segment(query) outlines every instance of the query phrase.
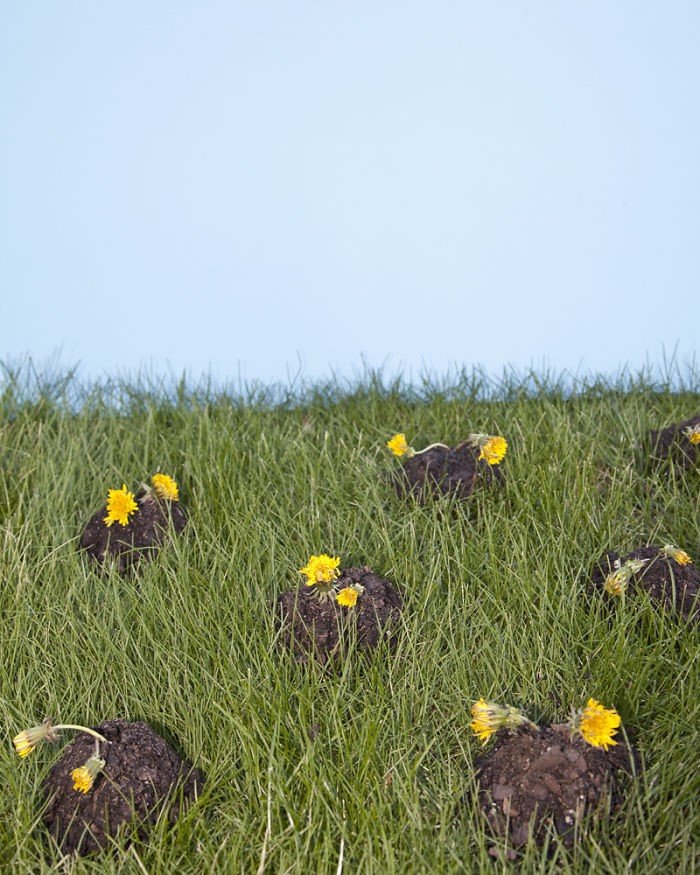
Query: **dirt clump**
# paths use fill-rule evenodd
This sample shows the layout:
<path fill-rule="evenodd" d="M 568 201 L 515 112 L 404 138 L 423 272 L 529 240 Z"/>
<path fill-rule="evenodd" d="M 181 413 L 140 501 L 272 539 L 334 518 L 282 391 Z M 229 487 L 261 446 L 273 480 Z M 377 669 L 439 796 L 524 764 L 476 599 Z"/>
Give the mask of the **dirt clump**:
<path fill-rule="evenodd" d="M 87 733 L 78 734 L 43 782 L 48 804 L 43 815 L 44 823 L 63 853 L 89 854 L 105 847 L 111 839 L 123 833 L 146 839 L 150 825 L 154 823 L 164 809 L 171 824 L 176 821 L 182 807 L 197 797 L 204 783 L 203 774 L 183 760 L 147 723 L 117 719 L 104 722 L 95 729 L 108 740 L 99 744 L 99 755 L 105 762 L 102 772 L 98 774 L 92 787 L 85 793 L 75 789 L 71 772 L 85 764 L 89 757 L 95 753 L 95 738 Z"/>
<path fill-rule="evenodd" d="M 556 724 L 538 729 L 524 727 L 513 733 L 502 733 L 491 750 L 477 758 L 476 769 L 479 807 L 495 835 L 508 838 L 513 847 L 520 847 L 527 843 L 531 828 L 533 837 L 538 844 L 543 843 L 549 824 L 561 836 L 564 844 L 571 847 L 585 815 L 616 810 L 622 802 L 620 772 L 630 771 L 635 752 L 622 740 L 608 751 L 592 746 L 579 736 L 572 736 L 569 724 Z"/>
<path fill-rule="evenodd" d="M 412 495 L 422 504 L 430 496 L 454 494 L 461 499 L 467 499 L 477 488 L 490 486 L 503 481 L 504 475 L 500 465 L 491 465 L 484 459 L 479 459 L 480 449 L 468 440 L 453 448 L 437 446 L 417 453 L 403 462 L 400 468 L 394 475 L 394 485 L 398 494 L 402 497 Z"/>
<path fill-rule="evenodd" d="M 170 532 L 180 534 L 186 526 L 187 516 L 180 502 L 158 498 L 149 488 L 142 488 L 135 494 L 134 499 L 138 508 L 125 527 L 116 522 L 109 526 L 104 522 L 106 507 L 95 513 L 88 522 L 80 538 L 79 547 L 100 564 L 104 564 L 110 557 L 114 557 L 119 571 L 125 573 L 134 567 L 143 558 L 152 559 L 167 540 Z"/>
<path fill-rule="evenodd" d="M 320 600 L 314 586 L 302 586 L 298 590 L 281 593 L 276 602 L 276 624 L 281 633 L 282 644 L 293 653 L 296 660 L 303 663 L 311 659 L 324 663 L 341 654 L 354 638 L 360 651 L 371 651 L 386 641 L 391 648 L 396 644 L 399 618 L 403 604 L 401 595 L 391 582 L 375 574 L 368 566 L 342 569 L 334 587 L 335 593 L 355 584 L 363 588 L 355 606 L 348 608 L 337 603 L 334 594 Z"/>
<path fill-rule="evenodd" d="M 644 442 L 645 453 L 648 465 L 652 470 L 667 465 L 672 470 L 679 474 L 683 474 L 697 467 L 700 460 L 700 443 L 692 443 L 687 431 L 696 427 L 700 427 L 700 415 L 694 417 L 658 430 L 653 430 L 649 432 Z"/>
<path fill-rule="evenodd" d="M 631 574 L 627 591 L 633 593 L 642 590 L 646 591 L 651 599 L 657 602 L 666 610 L 677 613 L 689 621 L 696 622 L 700 621 L 700 573 L 694 563 L 682 564 L 664 552 L 661 548 L 647 544 L 623 556 L 612 551 L 603 555 L 594 568 L 591 577 L 592 586 L 596 592 L 602 591 L 608 600 L 613 601 L 620 597 L 607 593 L 605 586 L 606 579 L 627 562 L 635 560 L 645 562 L 639 570 Z"/>

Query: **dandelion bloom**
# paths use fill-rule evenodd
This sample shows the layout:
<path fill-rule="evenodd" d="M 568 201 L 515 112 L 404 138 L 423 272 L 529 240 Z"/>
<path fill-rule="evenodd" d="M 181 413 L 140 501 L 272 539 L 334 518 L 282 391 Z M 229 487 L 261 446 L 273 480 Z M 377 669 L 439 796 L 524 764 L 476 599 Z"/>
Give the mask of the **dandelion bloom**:
<path fill-rule="evenodd" d="M 693 445 L 700 445 L 700 425 L 696 425 L 691 427 L 687 427 L 684 431 L 684 433 L 689 441 Z"/>
<path fill-rule="evenodd" d="M 618 597 L 621 596 L 627 585 L 630 576 L 623 570 L 618 569 L 607 576 L 604 583 L 604 588 L 605 592 L 612 596 Z"/>
<path fill-rule="evenodd" d="M 107 527 L 111 527 L 114 522 L 118 522 L 122 526 L 127 526 L 129 522 L 129 517 L 138 510 L 138 506 L 134 499 L 133 493 L 127 491 L 125 483 L 121 489 L 109 490 L 107 504 L 107 515 L 103 520 Z"/>
<path fill-rule="evenodd" d="M 485 460 L 490 465 L 495 465 L 500 464 L 506 454 L 508 445 L 506 440 L 501 436 L 486 436 L 486 439 L 480 443 L 480 451 L 479 460 Z"/>
<path fill-rule="evenodd" d="M 608 747 L 617 743 L 613 738 L 621 724 L 621 718 L 615 709 L 607 709 L 599 702 L 591 698 L 578 719 L 576 727 L 586 742 L 595 747 L 600 747 L 607 751 Z"/>
<path fill-rule="evenodd" d="M 71 775 L 74 790 L 87 794 L 92 787 L 97 776 L 101 772 L 105 765 L 105 760 L 93 754 L 86 762 L 83 766 L 72 770 Z"/>
<path fill-rule="evenodd" d="M 48 718 L 42 722 L 42 724 L 22 731 L 14 737 L 13 742 L 16 751 L 19 756 L 23 758 L 27 756 L 44 740 L 53 741 L 57 740 L 57 735 L 52 724 Z"/>
<path fill-rule="evenodd" d="M 641 560 L 633 559 L 626 560 L 628 561 L 621 565 L 619 559 L 615 561 L 614 569 L 606 578 L 604 582 L 604 589 L 610 596 L 620 597 L 627 587 L 631 578 L 640 571 L 649 560 L 645 559 Z"/>
<path fill-rule="evenodd" d="M 340 557 L 331 557 L 325 554 L 311 556 L 306 566 L 300 569 L 300 573 L 307 577 L 306 586 L 313 586 L 317 584 L 330 583 L 338 578 L 340 572 L 338 568 L 340 561 Z"/>
<path fill-rule="evenodd" d="M 408 454 L 411 455 L 413 454 L 409 445 L 408 444 L 405 434 L 401 433 L 397 433 L 386 444 L 387 448 L 397 457 L 401 457 Z"/>
<path fill-rule="evenodd" d="M 501 724 L 495 714 L 493 707 L 482 698 L 471 707 L 471 715 L 473 719 L 469 726 L 484 745 L 490 739 L 491 735 L 497 731 Z"/>
<path fill-rule="evenodd" d="M 152 484 L 155 492 L 159 498 L 174 501 L 179 500 L 179 490 L 176 481 L 171 477 L 165 474 L 157 473 L 151 479 Z"/>
<path fill-rule="evenodd" d="M 351 608 L 355 606 L 357 602 L 359 594 L 357 590 L 354 587 L 350 586 L 341 590 L 336 596 L 336 600 L 340 606 Z"/>
<path fill-rule="evenodd" d="M 481 698 L 472 705 L 471 711 L 472 721 L 469 725 L 472 730 L 482 742 L 482 744 L 486 744 L 492 735 L 503 727 L 512 729 L 526 723 L 531 723 L 520 711 L 509 706 L 503 706 L 493 702 L 488 702 Z"/>
<path fill-rule="evenodd" d="M 694 563 L 693 561 L 686 551 L 667 543 L 662 549 L 662 551 L 665 555 L 674 560 L 681 566 L 686 566 Z"/>

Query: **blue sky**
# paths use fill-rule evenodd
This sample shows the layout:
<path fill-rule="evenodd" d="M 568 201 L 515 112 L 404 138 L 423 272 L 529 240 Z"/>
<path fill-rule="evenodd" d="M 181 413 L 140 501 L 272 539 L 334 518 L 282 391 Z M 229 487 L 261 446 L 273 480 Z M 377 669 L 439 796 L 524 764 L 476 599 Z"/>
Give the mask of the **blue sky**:
<path fill-rule="evenodd" d="M 700 264 L 700 52 L 700 4 L 689 2 L 650 3 L 316 2 L 23 2 L 0 7 L 0 359 L 60 357 L 89 377 L 148 369 L 274 381 L 300 369 L 310 378 L 353 373 L 363 363 L 411 373 L 477 364 L 496 374 L 506 365 L 607 372 L 660 359 L 664 350 L 685 359 L 697 352 Z"/>

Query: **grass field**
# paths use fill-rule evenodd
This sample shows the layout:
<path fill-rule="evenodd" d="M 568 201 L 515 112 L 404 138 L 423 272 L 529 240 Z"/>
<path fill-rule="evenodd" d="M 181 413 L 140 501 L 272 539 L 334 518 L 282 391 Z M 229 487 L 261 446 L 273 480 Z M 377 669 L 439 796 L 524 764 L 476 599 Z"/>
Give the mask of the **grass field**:
<path fill-rule="evenodd" d="M 675 543 L 699 557 L 698 471 L 684 480 L 644 476 L 635 465 L 635 448 L 644 431 L 694 415 L 700 408 L 698 379 L 677 392 L 636 379 L 585 384 L 571 395 L 550 381 L 483 386 L 477 377 L 415 391 L 370 380 L 345 392 L 328 385 L 270 405 L 261 393 L 244 401 L 203 389 L 159 390 L 127 385 L 79 392 L 69 378 L 41 389 L 7 375 L 0 401 L 0 499 L 2 655 L 0 703 L 5 742 L 0 760 L 0 867 L 7 872 L 291 873 L 496 872 L 509 867 L 488 857 L 489 838 L 461 797 L 472 785 L 472 764 L 480 746 L 468 730 L 471 703 L 481 696 L 517 705 L 539 722 L 561 721 L 591 696 L 618 709 L 646 764 L 617 817 L 595 821 L 573 850 L 526 848 L 522 872 L 696 872 L 700 785 L 697 768 L 700 719 L 698 631 L 653 607 L 645 598 L 626 601 L 611 615 L 583 589 L 594 559 L 609 548 L 626 552 L 644 543 Z M 65 860 L 48 844 L 41 826 L 41 781 L 60 753 L 48 745 L 21 761 L 12 750 L 12 736 L 45 717 L 91 725 L 115 716 L 145 720 L 177 741 L 181 751 L 208 775 L 204 794 L 174 828 L 156 829 L 150 842 L 76 862 Z M 298 570 L 313 552 L 341 555 L 343 565 L 368 564 L 401 587 L 405 597 L 404 624 L 396 654 L 379 653 L 369 664 L 349 654 L 337 675 L 294 663 L 275 648 L 271 604 L 276 595 L 301 583 Z M 138 483 L 160 469 L 176 477 L 191 520 L 185 536 L 132 579 L 97 572 L 75 548 L 81 529 L 111 488 Z M 385 480 L 396 464 L 383 445 L 395 431 L 404 431 L 416 449 L 435 440 L 455 444 L 473 430 L 504 434 L 509 441 L 504 488 L 475 495 L 469 502 L 400 503 Z"/>

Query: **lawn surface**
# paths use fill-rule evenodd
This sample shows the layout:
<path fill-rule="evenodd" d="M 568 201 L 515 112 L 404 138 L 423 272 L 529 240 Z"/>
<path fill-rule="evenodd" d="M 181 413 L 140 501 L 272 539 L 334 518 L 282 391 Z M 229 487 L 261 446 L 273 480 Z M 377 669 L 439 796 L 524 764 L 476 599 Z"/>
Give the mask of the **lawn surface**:
<path fill-rule="evenodd" d="M 618 816 L 596 818 L 571 852 L 552 840 L 548 855 L 533 845 L 525 850 L 521 872 L 693 872 L 698 864 L 692 838 L 700 832 L 698 758 L 700 715 L 698 632 L 640 598 L 627 600 L 610 613 L 584 589 L 593 561 L 609 548 L 625 553 L 644 543 L 674 543 L 700 557 L 697 470 L 684 480 L 642 473 L 634 453 L 644 433 L 700 412 L 698 382 L 679 392 L 629 379 L 617 386 L 591 383 L 569 396 L 553 384 L 482 387 L 476 379 L 414 391 L 370 381 L 350 391 L 328 386 L 270 406 L 260 394 L 245 402 L 206 390 L 91 389 L 68 407 L 61 394 L 76 389 L 69 379 L 41 392 L 7 376 L 0 400 L 0 500 L 2 655 L 0 706 L 5 743 L 0 758 L 0 869 L 20 873 L 58 872 L 405 873 L 509 871 L 487 855 L 492 842 L 462 797 L 473 785 L 472 764 L 480 749 L 468 728 L 471 703 L 481 696 L 521 707 L 537 722 L 562 721 L 591 696 L 617 708 L 645 763 Z M 67 861 L 48 843 L 41 825 L 41 782 L 61 750 L 46 745 L 21 761 L 12 750 L 11 737 L 45 717 L 91 725 L 113 717 L 147 720 L 208 775 L 203 795 L 173 829 L 157 828 L 149 842 L 76 862 Z M 276 648 L 271 605 L 278 593 L 296 587 L 310 553 L 341 555 L 343 566 L 367 564 L 403 589 L 403 627 L 396 653 L 379 652 L 369 663 L 350 653 L 335 674 L 295 663 Z M 129 580 L 98 571 L 75 548 L 84 523 L 123 482 L 133 490 L 157 470 L 174 475 L 191 520 L 184 537 Z M 394 498 L 386 477 L 398 463 L 383 445 L 398 430 L 417 448 L 438 440 L 454 445 L 471 432 L 501 433 L 509 440 L 504 486 L 460 503 L 445 498 L 422 506 Z"/>

